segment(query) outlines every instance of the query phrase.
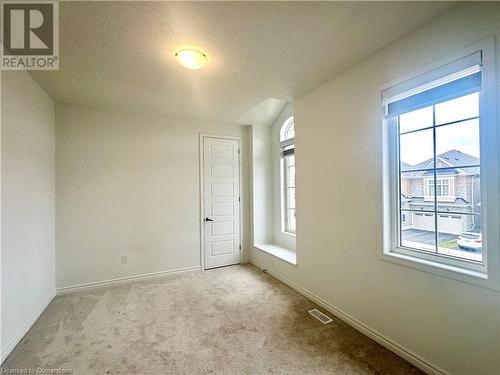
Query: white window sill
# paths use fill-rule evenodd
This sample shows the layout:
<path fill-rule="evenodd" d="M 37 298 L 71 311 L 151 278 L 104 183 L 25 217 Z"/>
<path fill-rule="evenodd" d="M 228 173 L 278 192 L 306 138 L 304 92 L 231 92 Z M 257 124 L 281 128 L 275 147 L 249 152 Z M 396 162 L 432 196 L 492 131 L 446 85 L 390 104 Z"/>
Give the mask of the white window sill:
<path fill-rule="evenodd" d="M 384 252 L 378 256 L 381 260 L 407 267 L 430 273 L 471 284 L 495 290 L 499 290 L 499 286 L 498 283 L 490 279 L 487 274 L 458 267 L 453 266 L 431 261 L 394 252 Z"/>
<path fill-rule="evenodd" d="M 282 234 L 286 236 L 288 236 L 292 238 L 296 238 L 296 234 L 294 233 L 283 231 L 281 231 Z"/>
<path fill-rule="evenodd" d="M 254 247 L 260 250 L 276 257 L 284 261 L 293 265 L 297 265 L 296 256 L 296 252 L 292 250 L 272 244 L 255 244 Z"/>

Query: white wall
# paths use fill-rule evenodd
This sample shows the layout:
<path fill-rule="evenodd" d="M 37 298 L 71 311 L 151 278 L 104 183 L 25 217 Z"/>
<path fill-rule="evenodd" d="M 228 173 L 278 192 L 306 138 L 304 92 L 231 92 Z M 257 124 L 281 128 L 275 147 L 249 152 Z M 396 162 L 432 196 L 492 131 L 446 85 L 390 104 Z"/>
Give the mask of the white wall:
<path fill-rule="evenodd" d="M 365 325 L 437 367 L 454 374 L 495 374 L 500 367 L 500 293 L 432 274 L 382 261 L 376 256 L 382 244 L 381 233 L 381 119 L 377 117 L 379 104 L 378 88 L 382 85 L 493 34 L 496 38 L 497 88 L 500 94 L 500 3 L 461 5 L 347 70 L 330 81 L 294 101 L 297 171 L 297 251 L 298 265 L 294 267 L 258 250 L 252 251 L 252 260 L 311 292 Z"/>
<path fill-rule="evenodd" d="M 57 284 L 58 288 L 119 278 L 200 266 L 199 133 L 242 136 L 242 187 L 248 187 L 247 178 L 248 165 L 247 154 L 248 129 L 240 126 L 174 118 L 147 116 L 130 113 L 109 113 L 73 105 L 57 103 L 56 108 L 57 176 L 56 180 L 57 194 L 56 244 Z M 248 191 L 244 190 L 242 199 L 243 215 L 243 251 L 249 251 Z M 128 264 L 120 264 L 121 255 L 128 255 Z"/>
<path fill-rule="evenodd" d="M 251 130 L 252 156 L 252 205 L 253 213 L 252 217 L 253 227 L 253 244 L 259 244 L 272 243 L 273 237 L 272 229 L 273 219 L 273 198 L 272 193 L 273 189 L 271 144 L 272 140 L 271 126 L 261 125 L 252 125 Z"/>
<path fill-rule="evenodd" d="M 1 75 L 1 173 L 1 213 L 2 219 L 1 264 L 1 347 L 3 360 L 27 331 L 38 315 L 55 295 L 54 211 L 55 207 L 55 179 L 54 102 L 31 77 L 28 73 L 21 71 L 3 71 Z"/>

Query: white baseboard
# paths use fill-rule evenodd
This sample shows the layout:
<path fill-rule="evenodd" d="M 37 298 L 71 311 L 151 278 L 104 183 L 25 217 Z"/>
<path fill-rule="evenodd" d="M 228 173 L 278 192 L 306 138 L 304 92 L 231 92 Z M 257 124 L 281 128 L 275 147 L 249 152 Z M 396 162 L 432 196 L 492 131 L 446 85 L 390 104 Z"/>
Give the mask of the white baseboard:
<path fill-rule="evenodd" d="M 387 349 L 393 352 L 426 373 L 434 375 L 450 375 L 448 371 L 442 369 L 402 346 L 361 322 L 353 317 L 327 302 L 320 297 L 302 287 L 283 276 L 269 269 L 255 260 L 251 260 L 251 263 L 258 268 L 265 271 L 270 275 L 288 286 L 325 309 L 349 325 L 375 341 Z"/>
<path fill-rule="evenodd" d="M 31 328 L 47 307 L 52 301 L 56 295 L 56 291 L 53 291 L 32 316 L 25 325 L 12 340 L 8 343 L 6 347 L 1 350 L 1 356 L 0 354 L 1 359 L 0 363 L 3 363 L 5 359 L 6 359 L 27 333 Z"/>
<path fill-rule="evenodd" d="M 194 267 L 189 267 L 178 269 L 163 271 L 145 274 L 131 276 L 119 278 L 105 280 L 96 282 L 86 283 L 73 285 L 65 287 L 57 288 L 57 295 L 65 294 L 87 289 L 92 289 L 111 285 L 115 285 L 127 283 L 135 281 L 150 279 L 172 274 L 189 272 L 202 270 L 200 266 L 192 266 Z"/>

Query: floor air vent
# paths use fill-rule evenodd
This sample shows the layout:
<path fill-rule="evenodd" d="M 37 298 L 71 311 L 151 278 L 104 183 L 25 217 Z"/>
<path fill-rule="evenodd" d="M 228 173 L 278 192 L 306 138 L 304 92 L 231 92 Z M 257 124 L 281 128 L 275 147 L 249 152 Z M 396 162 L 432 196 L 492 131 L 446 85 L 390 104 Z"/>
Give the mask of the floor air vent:
<path fill-rule="evenodd" d="M 324 314 L 320 311 L 317 309 L 313 309 L 307 312 L 324 324 L 327 324 L 333 321 L 330 317 Z"/>

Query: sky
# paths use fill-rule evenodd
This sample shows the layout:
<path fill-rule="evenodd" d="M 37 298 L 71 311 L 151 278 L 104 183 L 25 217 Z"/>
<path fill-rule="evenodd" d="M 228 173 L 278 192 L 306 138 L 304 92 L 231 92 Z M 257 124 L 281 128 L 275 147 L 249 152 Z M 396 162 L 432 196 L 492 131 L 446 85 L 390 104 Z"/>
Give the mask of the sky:
<path fill-rule="evenodd" d="M 436 149 L 438 155 L 453 149 L 479 158 L 479 119 L 461 122 L 436 128 Z M 429 129 L 407 134 L 401 134 L 400 142 L 401 161 L 413 165 L 417 164 L 433 157 L 433 130 Z M 479 115 L 479 94 L 475 93 L 436 105 L 436 121 L 437 125 L 473 117 Z M 400 116 L 400 132 L 402 133 L 432 126 L 432 107 L 427 107 Z"/>

